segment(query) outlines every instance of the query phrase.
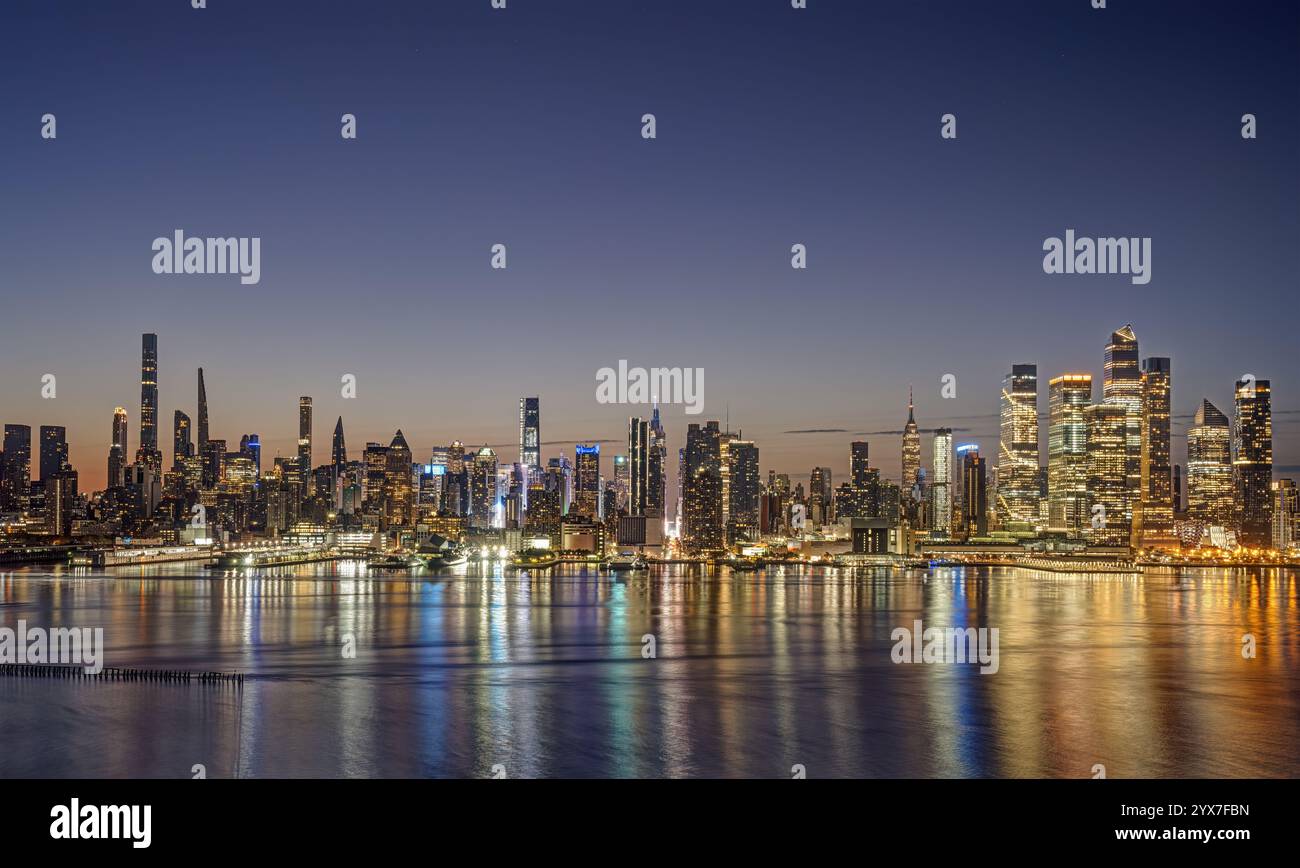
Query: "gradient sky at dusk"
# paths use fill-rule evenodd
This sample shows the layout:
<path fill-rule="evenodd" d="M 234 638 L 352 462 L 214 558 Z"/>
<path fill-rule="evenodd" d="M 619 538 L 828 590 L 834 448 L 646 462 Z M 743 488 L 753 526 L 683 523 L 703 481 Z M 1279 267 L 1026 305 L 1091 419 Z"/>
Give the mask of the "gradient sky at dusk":
<path fill-rule="evenodd" d="M 759 444 L 762 467 L 804 478 L 815 464 L 846 474 L 850 439 L 869 439 L 873 462 L 896 479 L 909 382 L 922 428 L 942 425 L 996 453 L 999 382 L 1012 363 L 1038 363 L 1046 413 L 1046 378 L 1069 369 L 1100 373 L 1109 332 L 1131 321 L 1144 355 L 1172 356 L 1175 413 L 1189 416 L 1204 396 L 1231 415 L 1232 382 L 1244 372 L 1272 380 L 1278 473 L 1300 474 L 1300 367 L 1295 360 L 1300 223 L 1300 4 L 1113 0 L 1100 12 L 1084 0 L 899 3 L 815 0 L 798 12 L 785 0 L 512 0 L 504 13 L 483 0 L 386 3 L 212 0 L 204 11 L 183 0 L 102 3 L 8 0 L 0 11 L 0 346 L 0 422 L 68 425 L 72 459 L 87 489 L 102 487 L 114 405 L 130 410 L 130 452 L 138 445 L 140 332 L 159 333 L 161 443 L 169 466 L 172 411 L 195 413 L 195 368 L 205 367 L 213 438 L 260 432 L 266 458 L 294 453 L 299 394 L 316 398 L 316 463 L 325 462 L 335 416 L 343 414 L 351 453 L 402 428 L 420 459 L 436 443 L 497 444 L 503 461 L 516 457 L 518 396 L 541 395 L 543 441 L 625 440 L 629 408 L 595 403 L 596 370 L 618 364 L 703 367 L 705 414 L 663 409 L 674 460 L 688 421 L 725 418 Z M 151 240 L 181 228 L 194 235 L 262 237 L 262 283 L 246 287 L 234 276 L 161 276 L 151 273 Z M 1143 287 L 1122 276 L 1044 275 L 1042 241 L 1072 228 L 1082 235 L 1151 236 L 1154 278 Z M 508 244 L 509 270 L 489 269 L 489 248 Z M 792 243 L 809 245 L 809 269 L 789 268 Z M 40 115 L 57 114 L 58 140 L 40 139 Z M 357 114 L 359 139 L 340 139 L 339 117 Z M 939 117 L 957 115 L 959 139 L 941 140 Z M 1259 139 L 1242 140 L 1239 118 L 1256 113 Z M 357 400 L 338 397 L 343 373 L 358 377 Z M 643 113 L 657 114 L 658 140 L 640 138 Z M 41 374 L 57 375 L 58 398 L 40 399 Z M 939 398 L 942 374 L 958 376 L 957 398 Z"/>

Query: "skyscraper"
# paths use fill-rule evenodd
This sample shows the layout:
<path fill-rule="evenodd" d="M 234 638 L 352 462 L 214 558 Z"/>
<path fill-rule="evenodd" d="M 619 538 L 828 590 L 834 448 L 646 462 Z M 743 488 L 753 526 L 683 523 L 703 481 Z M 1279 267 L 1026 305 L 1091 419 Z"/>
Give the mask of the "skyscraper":
<path fill-rule="evenodd" d="M 650 424 L 640 417 L 631 417 L 629 421 L 628 448 L 628 499 L 627 508 L 629 515 L 638 516 L 647 515 L 649 500 L 650 476 Z"/>
<path fill-rule="evenodd" d="M 1083 411 L 1092 401 L 1092 374 L 1063 374 L 1049 381 L 1048 494 L 1048 521 L 1050 529 L 1066 531 L 1077 537 L 1088 526 L 1087 491 L 1087 424 Z"/>
<path fill-rule="evenodd" d="M 913 490 L 919 482 L 920 461 L 921 453 L 919 430 L 914 418 L 914 409 L 911 386 L 909 386 L 908 418 L 904 429 L 902 451 L 902 466 L 901 489 L 904 499 L 913 498 Z"/>
<path fill-rule="evenodd" d="M 850 468 L 850 478 L 852 486 L 859 489 L 866 488 L 870 483 L 869 443 L 865 441 L 855 441 L 851 443 Z"/>
<path fill-rule="evenodd" d="M 400 428 L 384 452 L 383 491 L 383 529 L 411 527 L 414 523 L 412 452 Z"/>
<path fill-rule="evenodd" d="M 175 410 L 174 414 L 173 427 L 173 470 L 178 471 L 182 468 L 184 460 L 194 454 L 194 449 L 191 437 L 191 421 L 189 416 L 180 410 Z"/>
<path fill-rule="evenodd" d="M 11 511 L 21 511 L 27 508 L 30 496 L 31 478 L 31 426 L 14 424 L 6 424 L 4 428 L 3 471 L 0 475 L 0 508 Z"/>
<path fill-rule="evenodd" d="M 472 464 L 470 482 L 471 521 L 477 527 L 487 528 L 493 526 L 497 496 L 497 455 L 485 444 L 475 455 Z"/>
<path fill-rule="evenodd" d="M 1169 547 L 1176 544 L 1173 520 L 1174 511 L 1171 458 L 1171 363 L 1169 358 L 1151 357 L 1143 361 L 1142 386 L 1141 471 L 1141 508 L 1135 516 L 1133 546 L 1138 547 Z"/>
<path fill-rule="evenodd" d="M 1131 528 L 1135 522 L 1135 513 L 1139 514 L 1138 523 L 1140 523 L 1141 493 L 1142 422 L 1143 414 L 1142 402 L 1143 390 L 1137 339 L 1130 323 L 1114 332 L 1106 348 L 1104 360 L 1103 403 L 1119 405 L 1125 408 L 1125 483 L 1122 508 L 1126 527 Z"/>
<path fill-rule="evenodd" d="M 307 396 L 301 396 L 299 400 L 299 430 L 297 446 L 297 451 L 299 466 L 304 474 L 309 474 L 313 467 L 312 440 L 312 398 Z"/>
<path fill-rule="evenodd" d="M 986 461 L 980 454 L 978 445 L 968 445 L 960 448 L 963 485 L 962 486 L 962 505 L 963 523 L 968 537 L 974 536 L 985 537 L 988 532 L 987 505 L 987 476 Z"/>
<path fill-rule="evenodd" d="M 1271 545 L 1272 507 L 1272 429 L 1270 380 L 1244 380 L 1236 382 L 1235 397 L 1236 408 L 1234 438 L 1235 453 L 1233 457 L 1235 501 L 1240 529 L 1239 540 L 1243 545 L 1256 548 L 1265 548 Z"/>
<path fill-rule="evenodd" d="M 576 444 L 575 449 L 576 467 L 574 501 L 571 510 L 579 515 L 594 519 L 600 516 L 600 447 L 598 442 L 592 444 Z"/>
<path fill-rule="evenodd" d="M 120 406 L 115 408 L 112 426 L 112 432 L 110 449 L 108 461 L 108 474 L 107 487 L 112 488 L 124 485 L 127 450 L 128 422 L 128 417 L 126 409 Z"/>
<path fill-rule="evenodd" d="M 61 471 L 68 463 L 68 446 L 66 440 L 66 428 L 62 426 L 54 426 L 42 425 L 39 431 L 39 479 L 43 482 Z"/>
<path fill-rule="evenodd" d="M 525 397 L 520 399 L 519 420 L 519 461 L 531 471 L 539 471 L 541 466 L 540 443 L 540 397 Z"/>
<path fill-rule="evenodd" d="M 1025 522 L 1037 527 L 1040 521 L 1038 474 L 1039 470 L 1039 438 L 1037 368 L 1034 364 L 1016 364 L 1003 379 L 1000 408 L 1000 448 L 997 469 L 997 510 L 1002 522 Z"/>
<path fill-rule="evenodd" d="M 1119 403 L 1102 403 L 1085 406 L 1083 413 L 1087 428 L 1086 470 L 1087 510 L 1083 518 L 1086 538 L 1093 544 L 1113 546 L 1128 545 L 1130 541 L 1130 520 L 1126 517 L 1128 450 L 1128 408 Z"/>
<path fill-rule="evenodd" d="M 197 373 L 197 406 L 198 410 L 197 427 L 197 454 L 202 455 L 206 452 L 206 448 L 209 438 L 209 425 L 208 408 L 203 370 L 200 366 Z"/>
<path fill-rule="evenodd" d="M 725 527 L 722 521 L 722 487 L 720 441 L 721 434 L 718 421 L 709 421 L 703 425 L 692 423 L 688 425 L 685 449 L 681 451 L 682 517 L 683 527 L 680 535 L 688 550 L 695 552 L 719 551 L 725 547 Z"/>
<path fill-rule="evenodd" d="M 1300 490 L 1293 479 L 1280 479 L 1272 482 L 1273 502 L 1272 545 L 1275 550 L 1284 552 L 1295 546 L 1300 539 L 1297 535 L 1300 530 Z"/>
<path fill-rule="evenodd" d="M 759 449 L 752 441 L 736 439 L 729 444 L 728 459 L 730 466 L 730 478 L 727 536 L 729 542 L 742 541 L 757 541 L 759 537 L 759 516 L 761 489 L 759 470 Z"/>
<path fill-rule="evenodd" d="M 332 448 L 332 462 L 335 468 L 341 472 L 342 468 L 347 464 L 347 455 L 342 418 L 343 417 L 339 416 L 333 433 Z"/>
<path fill-rule="evenodd" d="M 666 496 L 666 470 L 667 466 L 666 449 L 666 436 L 660 420 L 659 408 L 656 402 L 653 410 L 648 432 L 649 436 L 647 461 L 646 516 L 661 525 L 665 518 Z M 659 527 L 652 532 L 657 537 Z"/>
<path fill-rule="evenodd" d="M 1187 511 L 1189 516 L 1208 525 L 1230 528 L 1235 526 L 1234 503 L 1234 485 L 1229 418 L 1204 398 L 1187 433 L 1188 446 L 1187 475 Z"/>
<path fill-rule="evenodd" d="M 157 446 L 157 429 L 158 383 L 157 334 L 147 333 L 142 336 L 140 446 L 137 452 L 137 461 L 150 467 L 155 477 L 161 477 L 162 469 L 162 455 Z"/>
<path fill-rule="evenodd" d="M 931 527 L 936 538 L 950 538 L 952 531 L 952 463 L 953 449 L 952 432 L 950 428 L 943 427 L 935 429 L 933 443 L 933 477 L 931 485 L 933 517 Z"/>

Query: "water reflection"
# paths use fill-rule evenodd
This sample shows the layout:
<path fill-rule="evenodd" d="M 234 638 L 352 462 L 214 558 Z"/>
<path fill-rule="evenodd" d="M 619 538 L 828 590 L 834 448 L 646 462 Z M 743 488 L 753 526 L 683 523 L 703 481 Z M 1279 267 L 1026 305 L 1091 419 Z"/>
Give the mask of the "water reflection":
<path fill-rule="evenodd" d="M 503 577 L 490 566 L 470 564 L 441 577 L 370 576 L 360 564 L 339 563 L 197 578 L 173 567 L 120 576 L 9 574 L 0 579 L 0 623 L 104 627 L 108 666 L 248 672 L 242 690 L 185 685 L 66 682 L 0 677 L 0 715 L 6 734 L 0 776 L 184 776 L 199 762 L 214 776 L 485 776 L 500 764 L 509 776 L 789 776 L 796 762 L 811 776 L 1090 776 L 1093 764 L 1104 763 L 1109 776 L 1294 776 L 1300 772 L 1300 609 L 1296 571 L 1195 569 L 1133 577 L 1044 574 L 1007 568 L 783 571 L 735 574 L 680 567 L 624 581 L 581 570 Z M 980 675 L 978 666 L 894 665 L 890 631 L 919 619 L 932 626 L 999 628 L 1001 665 L 996 675 Z M 1257 637 L 1257 657 L 1242 657 L 1242 636 Z M 643 657 L 646 635 L 654 636 L 656 657 Z"/>

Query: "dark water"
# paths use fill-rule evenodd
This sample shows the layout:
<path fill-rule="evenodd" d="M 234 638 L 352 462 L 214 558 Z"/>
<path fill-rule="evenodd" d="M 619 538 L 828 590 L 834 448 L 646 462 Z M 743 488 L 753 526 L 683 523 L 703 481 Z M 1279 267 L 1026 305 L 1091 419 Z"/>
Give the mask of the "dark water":
<path fill-rule="evenodd" d="M 1090 776 L 1098 763 L 1113 777 L 1300 776 L 1300 582 L 1294 570 L 1190 570 L 1124 578 L 1056 575 L 998 568 L 717 574 L 683 568 L 621 583 L 583 571 L 541 577 L 484 575 L 474 566 L 440 580 L 371 579 L 347 565 L 298 568 L 299 576 L 250 578 L 168 575 L 101 578 L 10 573 L 0 580 L 0 625 L 104 627 L 107 666 L 246 671 L 244 688 L 0 678 L 0 776 L 187 777 L 201 763 L 209 777 L 464 776 L 568 776 L 789 776 L 796 763 L 810 776 Z M 984 676 L 972 665 L 897 665 L 891 661 L 891 631 L 921 618 L 927 625 L 999 628 L 999 672 Z M 1256 658 L 1241 655 L 1246 632 L 1257 639 Z M 645 635 L 655 636 L 657 657 L 642 657 Z M 345 633 L 355 637 L 355 659 L 343 656 Z"/>

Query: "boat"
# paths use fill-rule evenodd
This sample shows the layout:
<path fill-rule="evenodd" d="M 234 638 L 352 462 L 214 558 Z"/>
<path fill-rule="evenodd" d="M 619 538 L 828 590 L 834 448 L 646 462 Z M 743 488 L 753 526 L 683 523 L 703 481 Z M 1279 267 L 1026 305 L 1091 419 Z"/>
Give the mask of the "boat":
<path fill-rule="evenodd" d="M 368 561 L 367 565 L 370 570 L 383 571 L 404 571 L 416 567 L 423 566 L 422 562 L 412 556 L 401 553 L 394 553 L 375 560 Z"/>
<path fill-rule="evenodd" d="M 617 572 L 624 571 L 638 571 L 647 569 L 648 565 L 645 559 L 640 555 L 630 552 L 622 552 L 606 559 L 603 564 L 606 569 Z"/>
<path fill-rule="evenodd" d="M 454 566 L 466 563 L 468 556 L 463 546 L 439 536 L 431 534 L 429 540 L 418 545 L 413 557 L 422 566 L 432 569 Z"/>
<path fill-rule="evenodd" d="M 733 558 L 726 563 L 732 570 L 745 572 L 756 571 L 759 567 L 758 563 L 753 560 L 738 558 Z"/>
<path fill-rule="evenodd" d="M 530 548 L 522 550 L 513 554 L 507 563 L 507 568 L 514 570 L 524 569 L 529 570 L 537 570 L 553 568 L 558 562 L 558 557 L 549 549 Z"/>

